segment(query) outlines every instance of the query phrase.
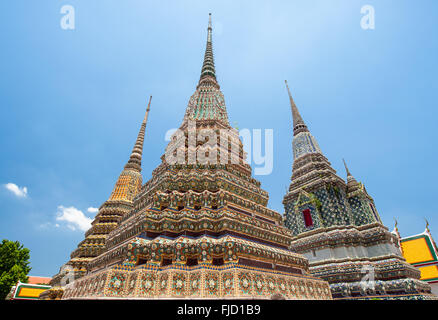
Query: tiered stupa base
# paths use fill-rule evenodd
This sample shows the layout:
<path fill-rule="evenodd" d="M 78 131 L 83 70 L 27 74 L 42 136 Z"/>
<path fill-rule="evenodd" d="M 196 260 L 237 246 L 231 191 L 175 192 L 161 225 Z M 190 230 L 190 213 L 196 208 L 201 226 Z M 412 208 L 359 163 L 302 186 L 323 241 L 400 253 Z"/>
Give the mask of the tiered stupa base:
<path fill-rule="evenodd" d="M 127 261 L 94 272 L 66 286 L 63 299 L 165 299 L 173 298 L 180 299 L 188 298 L 195 299 L 313 299 L 332 299 L 328 283 L 310 275 L 304 269 L 297 267 L 301 263 L 307 261 L 300 256 L 284 249 L 279 249 L 229 236 L 225 236 L 217 239 L 205 236 L 195 239 L 183 236 L 176 239 L 160 237 L 151 240 L 136 238 L 125 245 Z M 270 256 L 284 263 L 274 264 L 253 259 L 258 255 L 261 257 Z"/>
<path fill-rule="evenodd" d="M 311 232 L 300 234 L 297 240 L 293 242 L 292 249 L 301 253 L 309 259 L 311 274 L 329 282 L 332 295 L 334 299 L 388 299 L 421 300 L 438 299 L 431 292 L 430 285 L 420 280 L 420 271 L 406 262 L 401 255 L 392 239 L 392 235 L 386 228 L 379 224 L 371 224 L 359 227 L 349 226 L 340 226 L 328 228 L 323 232 Z"/>
<path fill-rule="evenodd" d="M 116 266 L 92 276 L 83 278 L 73 285 L 66 288 L 63 299 L 101 299 L 105 298 L 160 299 L 176 298 L 223 299 L 271 299 L 279 295 L 283 298 L 288 299 L 324 300 L 331 299 L 330 291 L 326 282 L 310 276 L 293 276 L 287 273 L 279 272 L 271 272 L 258 268 L 244 266 L 237 263 L 231 263 L 221 266 L 215 266 L 205 263 L 192 267 L 174 264 L 169 266 L 163 267 L 148 265 L 136 268 L 120 266 Z"/>

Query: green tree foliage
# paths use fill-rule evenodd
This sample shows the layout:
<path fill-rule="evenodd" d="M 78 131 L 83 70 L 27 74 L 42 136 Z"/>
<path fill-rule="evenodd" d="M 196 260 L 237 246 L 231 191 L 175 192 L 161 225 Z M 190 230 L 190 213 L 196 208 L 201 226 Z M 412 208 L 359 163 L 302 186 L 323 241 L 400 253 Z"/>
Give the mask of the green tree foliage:
<path fill-rule="evenodd" d="M 31 269 L 29 265 L 30 251 L 17 241 L 11 241 L 4 239 L 0 245 L 0 299 L 5 299 L 11 289 L 18 281 L 27 282 L 28 278 L 27 275 Z"/>

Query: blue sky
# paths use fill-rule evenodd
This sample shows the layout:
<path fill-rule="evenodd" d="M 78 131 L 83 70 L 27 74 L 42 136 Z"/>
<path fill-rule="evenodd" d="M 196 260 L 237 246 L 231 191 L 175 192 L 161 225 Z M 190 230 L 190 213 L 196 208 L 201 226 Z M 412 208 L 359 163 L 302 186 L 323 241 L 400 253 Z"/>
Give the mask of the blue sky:
<path fill-rule="evenodd" d="M 438 39 L 436 35 L 438 20 L 438 1 L 317 0 L 311 1 L 87 1 L 83 0 L 43 1 L 14 0 L 0 2 L 1 49 L 0 54 L 0 150 L 0 237 L 20 241 L 31 250 L 32 275 L 51 276 L 67 261 L 70 253 L 84 237 L 79 224 L 74 227 L 68 220 L 69 215 L 81 211 L 84 224 L 95 215 L 87 209 L 99 207 L 107 198 L 131 151 L 144 113 L 147 96 L 153 95 L 143 158 L 143 174 L 145 182 L 159 163 L 166 144 L 164 136 L 168 129 L 178 127 L 199 78 L 205 46 L 208 11 L 213 13 L 213 39 L 217 77 L 225 97 L 231 124 L 243 128 L 274 128 L 274 170 L 269 176 L 256 176 L 270 195 L 269 207 L 283 213 L 282 199 L 290 182 L 292 158 L 291 142 L 292 138 L 290 109 L 284 79 L 288 80 L 298 108 L 324 153 L 341 177 L 345 177 L 341 158 L 346 159 L 353 175 L 365 184 L 369 193 L 373 196 L 384 223 L 392 230 L 396 216 L 403 236 L 424 232 L 426 216 L 433 234 L 438 237 L 436 190 L 437 172 L 434 167 L 437 156 L 436 108 Z M 362 30 L 360 8 L 367 4 L 374 5 L 376 17 L 375 30 Z M 60 8 L 66 4 L 75 7 L 75 30 L 62 30 Z M 6 183 L 12 183 L 23 189 L 12 191 L 6 188 Z M 65 220 L 55 220 L 62 213 Z"/>

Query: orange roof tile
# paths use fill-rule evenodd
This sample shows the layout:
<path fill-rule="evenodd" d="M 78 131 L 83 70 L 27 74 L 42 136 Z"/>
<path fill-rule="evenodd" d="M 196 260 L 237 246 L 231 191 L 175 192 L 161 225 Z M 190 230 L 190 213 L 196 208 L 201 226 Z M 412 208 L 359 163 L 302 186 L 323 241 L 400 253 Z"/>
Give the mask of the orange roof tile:
<path fill-rule="evenodd" d="M 46 277 L 32 276 L 28 276 L 28 284 L 49 284 L 52 278 L 50 277 Z"/>

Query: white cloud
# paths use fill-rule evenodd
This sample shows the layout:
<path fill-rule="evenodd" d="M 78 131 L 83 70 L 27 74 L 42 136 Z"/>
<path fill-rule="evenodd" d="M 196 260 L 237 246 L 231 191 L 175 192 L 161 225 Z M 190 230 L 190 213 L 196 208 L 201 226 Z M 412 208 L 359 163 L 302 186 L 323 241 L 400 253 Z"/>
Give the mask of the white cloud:
<path fill-rule="evenodd" d="M 42 229 L 47 229 L 51 227 L 53 225 L 49 222 L 44 222 L 46 223 L 42 223 L 38 225 L 37 224 L 37 228 Z"/>
<path fill-rule="evenodd" d="M 27 187 L 24 187 L 20 188 L 20 187 L 13 183 L 8 183 L 4 185 L 5 188 L 13 193 L 18 197 L 23 198 L 27 197 L 27 193 L 28 193 Z"/>
<path fill-rule="evenodd" d="M 99 209 L 98 208 L 90 207 L 87 209 L 87 212 L 92 213 L 97 213 Z"/>
<path fill-rule="evenodd" d="M 84 215 L 84 213 L 74 207 L 69 207 L 67 208 L 63 206 L 58 206 L 58 210 L 56 220 L 59 221 L 63 221 L 67 222 L 67 227 L 74 231 L 77 229 L 84 231 L 88 230 L 91 226 L 92 219 Z"/>

